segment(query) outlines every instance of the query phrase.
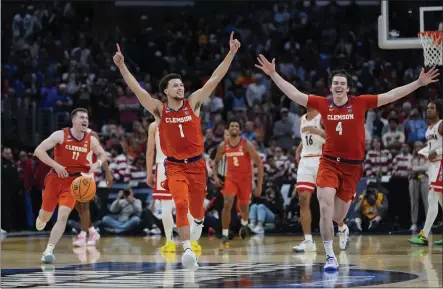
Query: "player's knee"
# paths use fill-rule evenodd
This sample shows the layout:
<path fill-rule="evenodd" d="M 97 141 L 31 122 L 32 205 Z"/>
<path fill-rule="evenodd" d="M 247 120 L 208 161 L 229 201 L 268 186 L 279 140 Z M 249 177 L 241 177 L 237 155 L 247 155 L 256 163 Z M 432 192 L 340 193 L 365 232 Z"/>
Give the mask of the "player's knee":
<path fill-rule="evenodd" d="M 175 201 L 177 216 L 179 213 L 186 217 L 189 209 L 188 201 L 184 199 L 180 199 Z"/>
<path fill-rule="evenodd" d="M 233 199 L 231 198 L 226 198 L 225 196 L 224 201 L 224 209 L 226 210 L 230 210 L 232 207 L 233 203 Z"/>
<path fill-rule="evenodd" d="M 311 196 L 309 192 L 302 192 L 304 193 L 300 193 L 299 196 L 300 207 L 304 208 L 308 208 L 310 205 L 310 200 Z"/>

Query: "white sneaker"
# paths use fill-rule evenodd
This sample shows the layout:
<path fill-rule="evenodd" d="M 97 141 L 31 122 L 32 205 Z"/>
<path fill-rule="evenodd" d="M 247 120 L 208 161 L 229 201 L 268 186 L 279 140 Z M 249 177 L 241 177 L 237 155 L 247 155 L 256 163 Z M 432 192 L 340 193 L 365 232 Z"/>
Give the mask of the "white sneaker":
<path fill-rule="evenodd" d="M 45 250 L 43 253 L 41 260 L 41 262 L 45 263 L 46 264 L 50 264 L 54 262 L 55 261 L 55 257 L 52 252 L 53 251 L 49 251 Z"/>
<path fill-rule="evenodd" d="M 183 267 L 191 271 L 194 271 L 198 269 L 199 268 L 196 257 L 194 253 L 191 249 L 186 249 L 182 256 L 182 263 Z"/>
<path fill-rule="evenodd" d="M 43 230 L 45 228 L 46 224 L 47 223 L 42 222 L 39 218 L 40 217 L 37 217 L 36 222 L 36 229 L 39 231 Z"/>
<path fill-rule="evenodd" d="M 344 230 L 338 232 L 339 238 L 339 245 L 340 249 L 344 250 L 348 247 L 349 239 L 349 229 L 347 225 L 345 223 L 344 228 Z"/>
<path fill-rule="evenodd" d="M 258 234 L 264 234 L 264 228 L 262 226 L 256 225 L 258 226 L 255 226 L 252 230 L 253 233 Z"/>
<path fill-rule="evenodd" d="M 149 234 L 154 235 L 160 235 L 162 234 L 161 230 L 157 227 L 154 228 L 149 231 Z"/>
<path fill-rule="evenodd" d="M 329 271 L 334 271 L 338 269 L 339 268 L 339 264 L 335 256 L 328 256 L 327 254 L 327 258 L 326 263 L 324 267 L 324 270 Z"/>
<path fill-rule="evenodd" d="M 0 234 L 5 235 L 3 234 L 7 234 L 7 231 L 6 231 L 2 229 L 1 228 Z"/>
<path fill-rule="evenodd" d="M 80 233 L 73 242 L 73 246 L 80 247 L 82 247 L 86 246 L 87 242 L 86 239 L 86 235 L 84 235 Z"/>
<path fill-rule="evenodd" d="M 88 246 L 94 246 L 96 245 L 96 241 L 98 241 L 99 240 L 101 236 L 100 235 L 97 231 L 93 232 L 89 232 L 89 235 L 87 243 Z"/>
<path fill-rule="evenodd" d="M 315 242 L 312 240 L 304 240 L 297 246 L 295 246 L 291 249 L 295 252 L 314 252 L 317 250 Z"/>
<path fill-rule="evenodd" d="M 409 230 L 414 233 L 417 232 L 418 227 L 417 226 L 416 224 L 412 224 Z"/>
<path fill-rule="evenodd" d="M 204 226 L 203 227 L 203 222 L 202 220 L 200 224 L 197 224 L 194 220 L 190 226 L 190 236 L 191 240 L 199 240 L 201 236 L 202 230 Z"/>
<path fill-rule="evenodd" d="M 251 231 L 253 231 L 253 229 L 254 229 L 256 225 L 252 223 L 249 223 L 248 226 Z"/>

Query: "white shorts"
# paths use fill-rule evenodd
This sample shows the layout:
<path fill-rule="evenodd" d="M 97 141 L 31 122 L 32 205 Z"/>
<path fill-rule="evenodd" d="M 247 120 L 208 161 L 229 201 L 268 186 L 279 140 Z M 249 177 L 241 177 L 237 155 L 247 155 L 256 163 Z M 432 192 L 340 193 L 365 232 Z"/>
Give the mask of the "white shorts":
<path fill-rule="evenodd" d="M 303 157 L 300 161 L 297 172 L 297 178 L 296 191 L 308 191 L 314 193 L 316 186 L 316 182 L 319 165 L 320 161 L 320 157 Z"/>
<path fill-rule="evenodd" d="M 428 172 L 427 172 L 429 180 L 430 188 L 434 189 L 434 191 L 438 192 L 442 192 L 443 190 L 443 175 L 442 163 L 442 159 L 441 161 L 437 161 L 431 162 L 429 163 Z"/>
<path fill-rule="evenodd" d="M 172 196 L 169 191 L 165 190 L 161 185 L 166 179 L 165 167 L 163 162 L 160 162 L 156 164 L 156 166 L 154 180 L 153 200 L 160 199 L 171 200 Z"/>

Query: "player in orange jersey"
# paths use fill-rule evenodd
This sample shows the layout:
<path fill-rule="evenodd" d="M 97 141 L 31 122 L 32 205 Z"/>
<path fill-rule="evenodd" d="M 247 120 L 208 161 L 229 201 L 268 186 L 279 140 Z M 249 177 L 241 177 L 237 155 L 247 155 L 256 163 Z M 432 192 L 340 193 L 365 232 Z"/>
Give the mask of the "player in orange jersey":
<path fill-rule="evenodd" d="M 203 203 L 206 193 L 206 165 L 202 155 L 204 151 L 203 139 L 200 122 L 200 108 L 202 104 L 211 94 L 226 74 L 233 59 L 240 46 L 240 42 L 233 38 L 233 31 L 229 40 L 230 50 L 224 59 L 201 89 L 194 92 L 189 98 L 185 99 L 184 86 L 181 77 L 177 74 L 168 74 L 162 78 L 159 85 L 160 91 L 167 96 L 167 103 L 163 104 L 160 100 L 152 98 L 150 94 L 141 87 L 129 71 L 124 62 L 124 58 L 117 43 L 117 52 L 113 58 L 127 84 L 136 95 L 143 106 L 154 116 L 159 128 L 160 142 L 161 148 L 166 157 L 165 165 L 167 178 L 163 187 L 171 193 L 176 206 L 176 222 L 180 238 L 183 243 L 184 253 L 182 257 L 183 267 L 193 270 L 198 268 L 196 257 L 191 247 L 191 241 L 197 241 L 200 237 L 203 225 L 204 211 Z M 188 209 L 194 220 L 190 228 L 187 215 Z"/>
<path fill-rule="evenodd" d="M 326 252 L 326 260 L 325 270 L 337 270 L 339 265 L 335 256 L 332 245 L 332 240 L 334 232 L 333 221 L 339 224 L 343 221 L 348 212 L 351 201 L 355 193 L 356 186 L 362 175 L 362 167 L 365 151 L 365 130 L 364 126 L 366 110 L 379 107 L 397 100 L 411 93 L 422 86 L 438 81 L 438 70 L 432 69 L 425 73 L 423 68 L 418 79 L 411 83 L 397 88 L 383 94 L 375 95 L 348 96 L 351 79 L 345 70 L 333 71 L 330 76 L 330 88 L 332 95 L 332 99 L 310 95 L 301 92 L 291 84 L 283 79 L 275 70 L 275 58 L 270 63 L 263 55 L 259 55 L 257 67 L 265 72 L 283 92 L 291 99 L 301 105 L 315 109 L 320 112 L 325 127 L 326 137 L 317 177 L 318 197 L 320 208 L 320 230 Z M 340 233 L 348 229 L 342 227 L 338 229 Z"/>
<path fill-rule="evenodd" d="M 253 172 L 252 167 L 252 160 L 258 169 L 258 176 L 257 185 L 254 194 L 257 197 L 261 196 L 263 180 L 263 166 L 259 156 L 253 145 L 246 139 L 240 136 L 241 129 L 239 120 L 231 120 L 228 125 L 229 137 L 218 146 L 217 152 L 213 166 L 213 171 L 216 172 L 220 162 L 224 154 L 226 161 L 226 174 L 223 186 L 224 204 L 222 215 L 222 236 L 220 245 L 220 249 L 229 248 L 229 231 L 231 211 L 235 196 L 237 196 L 241 218 L 241 228 L 239 234 L 243 240 L 246 236 L 248 231 L 248 226 L 249 205 L 251 197 Z M 217 186 L 222 186 L 222 183 L 215 172 L 214 180 Z"/>
<path fill-rule="evenodd" d="M 97 241 L 100 239 L 100 235 L 92 224 L 90 214 L 90 204 L 91 200 L 86 202 L 77 202 L 75 206 L 80 218 L 81 228 L 82 230 L 73 242 L 73 246 L 82 247 L 87 245 L 90 246 L 95 246 Z M 113 177 L 112 173 L 109 168 L 107 161 L 105 161 L 102 166 L 105 173 L 107 185 L 108 188 L 111 188 L 113 183 Z M 91 150 L 87 157 L 88 160 L 91 165 L 97 161 L 97 157 Z M 88 128 L 87 131 L 89 133 L 98 140 L 100 139 L 97 133 Z M 90 176 L 94 179 L 94 173 Z M 86 238 L 87 234 L 89 234 L 88 240 Z"/>
<path fill-rule="evenodd" d="M 45 263 L 52 263 L 55 259 L 52 251 L 64 232 L 69 214 L 75 205 L 76 201 L 71 192 L 71 182 L 82 174 L 90 174 L 100 167 L 106 159 L 106 155 L 98 140 L 87 132 L 89 122 L 87 109 L 79 108 L 73 110 L 71 114 L 72 124 L 72 128 L 66 128 L 55 132 L 41 143 L 35 150 L 34 155 L 44 163 L 52 168 L 45 178 L 42 205 L 39 215 L 36 220 L 36 227 L 38 231 L 43 230 L 58 204 L 58 214 L 56 223 L 52 229 L 47 247 L 42 256 L 41 261 Z M 91 165 L 86 157 L 90 151 L 96 154 L 98 159 L 95 163 Z M 54 147 L 54 160 L 46 152 Z"/>

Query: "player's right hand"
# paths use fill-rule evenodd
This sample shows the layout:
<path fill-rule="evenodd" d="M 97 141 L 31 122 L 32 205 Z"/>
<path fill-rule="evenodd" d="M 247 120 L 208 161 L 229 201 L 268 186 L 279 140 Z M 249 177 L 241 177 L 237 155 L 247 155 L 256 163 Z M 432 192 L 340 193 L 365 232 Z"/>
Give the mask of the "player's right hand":
<path fill-rule="evenodd" d="M 217 187 L 222 187 L 223 185 L 223 184 L 220 179 L 221 178 L 215 177 L 214 178 L 214 182 Z"/>
<path fill-rule="evenodd" d="M 254 66 L 260 69 L 265 73 L 268 75 L 269 75 L 275 72 L 276 71 L 275 66 L 275 58 L 270 62 L 261 54 L 260 53 L 258 58 L 257 56 L 257 59 L 260 65 L 256 64 Z"/>
<path fill-rule="evenodd" d="M 121 52 L 119 44 L 118 43 L 116 44 L 117 50 L 117 51 L 113 58 L 115 64 L 120 68 L 124 65 L 124 57 Z"/>
<path fill-rule="evenodd" d="M 152 188 L 154 188 L 154 179 L 153 174 L 149 174 L 147 175 L 147 179 L 146 181 L 148 186 Z"/>
<path fill-rule="evenodd" d="M 69 176 L 68 172 L 66 171 L 65 167 L 59 164 L 53 169 L 57 172 L 58 177 L 63 178 L 65 178 Z"/>

